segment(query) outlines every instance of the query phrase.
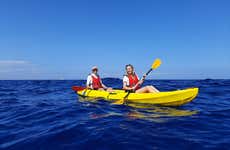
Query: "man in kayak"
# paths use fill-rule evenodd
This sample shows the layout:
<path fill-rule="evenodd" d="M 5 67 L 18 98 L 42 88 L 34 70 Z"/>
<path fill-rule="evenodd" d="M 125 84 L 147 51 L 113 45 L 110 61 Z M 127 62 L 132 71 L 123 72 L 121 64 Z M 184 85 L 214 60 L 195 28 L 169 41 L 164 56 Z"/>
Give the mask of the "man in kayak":
<path fill-rule="evenodd" d="M 139 79 L 137 75 L 136 75 L 134 71 L 134 67 L 130 64 L 128 64 L 127 66 L 126 64 L 125 70 L 126 68 L 126 73 L 123 78 L 123 89 L 129 91 L 137 93 L 156 93 L 160 91 L 158 90 L 154 87 L 153 86 L 149 86 L 141 87 L 142 84 L 145 79 L 146 75 L 145 74 L 141 80 L 139 80 Z"/>
<path fill-rule="evenodd" d="M 88 75 L 90 76 L 87 77 L 87 84 L 86 82 L 87 88 L 95 90 L 103 90 L 103 91 L 105 90 L 109 92 L 112 92 L 112 88 L 106 86 L 102 83 L 102 79 L 101 81 L 99 74 L 98 76 L 98 68 L 99 67 L 96 66 L 92 67 L 92 73 Z"/>

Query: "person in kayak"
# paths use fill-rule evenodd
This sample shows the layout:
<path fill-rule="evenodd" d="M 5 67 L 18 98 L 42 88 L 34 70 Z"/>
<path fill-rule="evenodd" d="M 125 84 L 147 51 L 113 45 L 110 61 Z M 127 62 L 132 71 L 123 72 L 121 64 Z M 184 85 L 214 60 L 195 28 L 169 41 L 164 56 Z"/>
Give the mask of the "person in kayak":
<path fill-rule="evenodd" d="M 141 86 L 143 83 L 145 79 L 146 75 L 145 74 L 141 80 L 140 81 L 137 75 L 135 74 L 133 65 L 129 64 L 125 66 L 126 72 L 126 73 L 123 78 L 123 88 L 124 90 L 133 92 L 138 93 L 156 93 L 160 91 L 156 89 L 156 88 L 152 86 L 148 86 L 142 87 Z"/>
<path fill-rule="evenodd" d="M 99 67 L 96 66 L 92 67 L 92 73 L 88 75 L 90 76 L 87 77 L 87 84 L 86 82 L 87 88 L 95 90 L 101 90 L 105 91 L 105 90 L 109 92 L 112 92 L 112 88 L 106 86 L 102 83 L 102 79 L 101 81 L 99 74 L 98 76 L 98 68 Z"/>

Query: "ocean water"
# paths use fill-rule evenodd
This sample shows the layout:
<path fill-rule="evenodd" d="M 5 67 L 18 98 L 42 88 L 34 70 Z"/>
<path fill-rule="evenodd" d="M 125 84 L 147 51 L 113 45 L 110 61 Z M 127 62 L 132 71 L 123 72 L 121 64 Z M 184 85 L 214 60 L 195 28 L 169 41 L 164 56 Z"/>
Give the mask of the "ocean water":
<path fill-rule="evenodd" d="M 29 149 L 27 150 L 38 149 L 46 150 L 55 149 L 97 149 L 101 150 L 116 149 L 122 150 L 133 149 L 176 149 L 230 149 L 230 80 L 212 80 L 146 80 L 145 85 L 153 85 L 162 91 L 181 89 L 189 87 L 199 87 L 200 91 L 198 97 L 190 103 L 179 107 L 169 107 L 133 105 L 113 105 L 107 101 L 103 100 L 93 100 L 89 101 L 85 100 L 79 100 L 77 95 L 71 90 L 71 86 L 76 85 L 84 85 L 85 81 L 81 80 L 69 81 L 71 80 L 56 81 L 52 80 L 38 81 L 0 81 L 0 149 Z M 103 80 L 106 85 L 116 88 L 121 88 L 122 81 L 118 79 L 107 78 Z"/>

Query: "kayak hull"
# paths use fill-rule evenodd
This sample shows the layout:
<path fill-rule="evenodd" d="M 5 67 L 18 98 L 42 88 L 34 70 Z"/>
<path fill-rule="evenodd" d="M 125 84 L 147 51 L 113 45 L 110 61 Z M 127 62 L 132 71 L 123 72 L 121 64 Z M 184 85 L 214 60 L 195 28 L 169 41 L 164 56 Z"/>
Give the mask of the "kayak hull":
<path fill-rule="evenodd" d="M 131 93 L 129 94 L 123 90 L 115 90 L 112 92 L 94 90 L 86 89 L 81 90 L 76 92 L 79 96 L 89 98 L 97 98 L 95 99 L 101 98 L 107 100 L 119 100 L 124 99 L 125 96 L 125 102 L 128 103 L 134 103 L 151 104 L 165 106 L 180 106 L 190 102 L 198 95 L 199 89 L 197 88 L 189 88 L 187 89 L 179 90 L 166 92 L 152 93 Z"/>

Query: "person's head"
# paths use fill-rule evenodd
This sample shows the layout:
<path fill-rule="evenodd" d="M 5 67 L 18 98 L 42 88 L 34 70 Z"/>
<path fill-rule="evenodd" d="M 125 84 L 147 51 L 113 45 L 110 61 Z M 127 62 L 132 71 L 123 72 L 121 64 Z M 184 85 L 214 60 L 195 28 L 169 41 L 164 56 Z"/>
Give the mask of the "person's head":
<path fill-rule="evenodd" d="M 92 73 L 97 74 L 98 70 L 98 67 L 97 66 L 93 66 L 92 69 Z"/>
<path fill-rule="evenodd" d="M 129 64 L 125 66 L 126 72 L 129 76 L 130 75 L 134 73 L 134 69 L 133 65 Z"/>

